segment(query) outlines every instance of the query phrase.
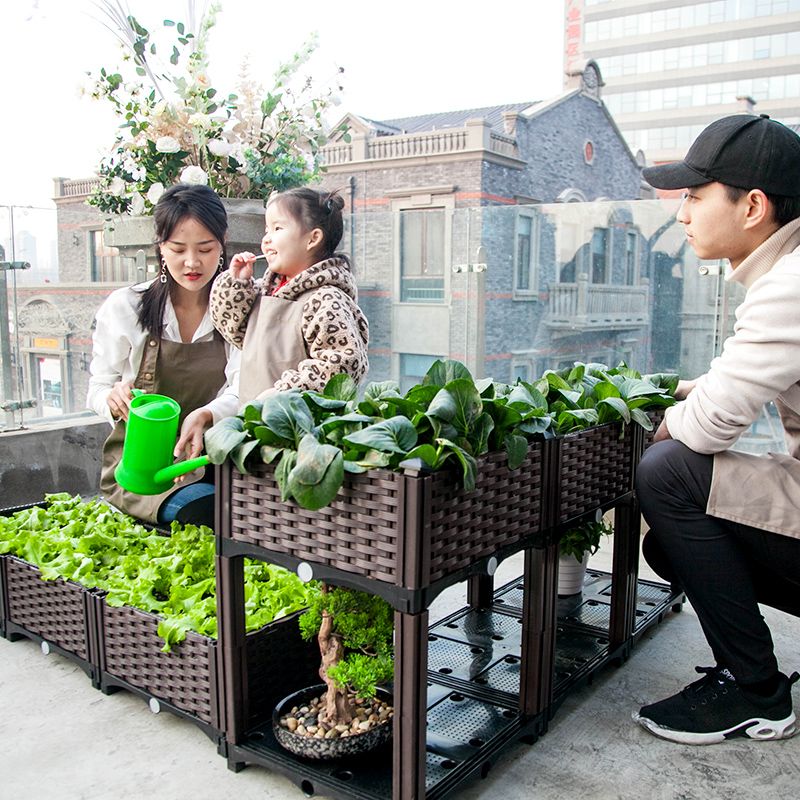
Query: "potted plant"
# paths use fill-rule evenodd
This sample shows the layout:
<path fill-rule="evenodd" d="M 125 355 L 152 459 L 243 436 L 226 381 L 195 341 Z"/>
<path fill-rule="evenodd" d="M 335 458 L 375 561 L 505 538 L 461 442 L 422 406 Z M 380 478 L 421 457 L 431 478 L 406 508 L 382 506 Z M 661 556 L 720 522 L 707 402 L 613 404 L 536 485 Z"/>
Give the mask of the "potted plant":
<path fill-rule="evenodd" d="M 558 587 L 557 592 L 559 596 L 568 596 L 580 593 L 583 587 L 589 556 L 597 552 L 603 535 L 613 535 L 613 528 L 602 518 L 600 521 L 586 521 L 566 531 L 559 541 Z"/>
<path fill-rule="evenodd" d="M 308 609 L 300 619 L 301 634 L 307 639 L 317 636 L 321 658 L 319 672 L 323 684 L 305 688 L 289 696 L 279 703 L 273 716 L 273 726 L 278 742 L 293 753 L 309 758 L 322 759 L 364 753 L 386 742 L 391 736 L 393 712 L 390 693 L 380 686 L 391 680 L 393 673 L 393 611 L 384 599 L 359 591 L 320 584 L 320 592 L 314 596 Z"/>

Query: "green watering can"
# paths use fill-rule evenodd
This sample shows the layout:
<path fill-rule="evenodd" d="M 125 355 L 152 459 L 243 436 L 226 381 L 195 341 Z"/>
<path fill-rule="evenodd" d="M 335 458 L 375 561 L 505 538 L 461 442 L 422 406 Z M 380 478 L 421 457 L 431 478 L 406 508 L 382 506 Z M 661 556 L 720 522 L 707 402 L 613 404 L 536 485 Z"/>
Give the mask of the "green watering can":
<path fill-rule="evenodd" d="M 174 478 L 210 463 L 207 455 L 174 464 L 173 452 L 177 436 L 181 407 L 175 400 L 164 395 L 145 393 L 137 389 L 133 389 L 134 398 L 131 403 L 128 417 L 121 461 L 115 470 L 115 479 L 124 490 L 141 495 L 152 495 L 159 494 L 172 488 Z"/>

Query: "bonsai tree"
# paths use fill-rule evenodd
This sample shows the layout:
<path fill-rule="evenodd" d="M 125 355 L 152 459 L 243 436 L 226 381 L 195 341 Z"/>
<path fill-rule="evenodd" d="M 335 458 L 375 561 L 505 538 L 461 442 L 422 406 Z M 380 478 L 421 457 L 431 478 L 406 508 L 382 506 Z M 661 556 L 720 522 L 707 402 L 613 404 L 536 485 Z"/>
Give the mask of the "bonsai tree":
<path fill-rule="evenodd" d="M 559 552 L 561 556 L 568 557 L 572 556 L 579 562 L 583 561 L 584 554 L 588 551 L 591 556 L 599 549 L 602 536 L 613 534 L 613 527 L 604 520 L 597 521 L 586 521 L 567 531 L 559 541 Z"/>
<path fill-rule="evenodd" d="M 323 583 L 299 622 L 302 636 L 307 640 L 317 635 L 321 657 L 319 673 L 327 688 L 324 707 L 319 720 L 330 725 L 350 724 L 356 715 L 355 698 L 372 699 L 379 684 L 389 681 L 393 674 L 393 612 L 391 606 L 381 598 L 362 592 L 345 588 L 328 586 Z"/>

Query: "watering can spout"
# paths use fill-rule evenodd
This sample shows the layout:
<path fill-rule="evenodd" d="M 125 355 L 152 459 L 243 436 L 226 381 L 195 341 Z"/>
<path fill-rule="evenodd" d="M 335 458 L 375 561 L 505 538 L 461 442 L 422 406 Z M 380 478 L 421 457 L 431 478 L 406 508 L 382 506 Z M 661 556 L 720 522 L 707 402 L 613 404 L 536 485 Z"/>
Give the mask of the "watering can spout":
<path fill-rule="evenodd" d="M 122 488 L 135 494 L 146 495 L 160 494 L 172 488 L 174 478 L 210 463 L 208 455 L 173 464 L 173 450 L 176 442 L 181 408 L 175 400 L 164 395 L 148 394 L 134 388 L 127 425 L 121 461 L 115 470 L 115 479 Z"/>

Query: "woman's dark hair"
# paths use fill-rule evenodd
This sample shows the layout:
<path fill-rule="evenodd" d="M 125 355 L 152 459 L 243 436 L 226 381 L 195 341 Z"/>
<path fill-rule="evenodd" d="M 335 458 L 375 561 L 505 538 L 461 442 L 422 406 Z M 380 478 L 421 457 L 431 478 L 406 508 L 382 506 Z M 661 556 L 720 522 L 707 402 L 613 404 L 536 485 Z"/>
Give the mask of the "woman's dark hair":
<path fill-rule="evenodd" d="M 343 235 L 343 223 L 342 210 L 345 202 L 338 191 L 327 192 L 307 187 L 300 187 L 287 190 L 270 196 L 267 205 L 278 202 L 308 231 L 318 228 L 323 232 L 322 252 L 324 259 L 334 255 Z M 346 256 L 337 253 L 346 260 Z"/>
<path fill-rule="evenodd" d="M 773 210 L 773 218 L 776 224 L 781 227 L 800 217 L 800 196 L 796 196 L 792 197 L 775 195 L 765 193 Z M 748 190 L 724 184 L 728 200 L 732 203 L 736 203 L 742 197 L 747 194 Z"/>
<path fill-rule="evenodd" d="M 178 225 L 187 218 L 194 219 L 208 229 L 222 246 L 222 264 L 227 261 L 225 242 L 228 224 L 226 209 L 218 196 L 209 186 L 186 184 L 178 184 L 166 190 L 156 204 L 154 211 L 156 257 L 160 266 L 161 258 L 160 245 L 169 239 Z M 160 338 L 163 328 L 164 311 L 167 298 L 175 282 L 168 270 L 165 270 L 167 280 L 164 284 L 156 278 L 142 293 L 138 315 L 140 326 L 154 337 Z"/>

